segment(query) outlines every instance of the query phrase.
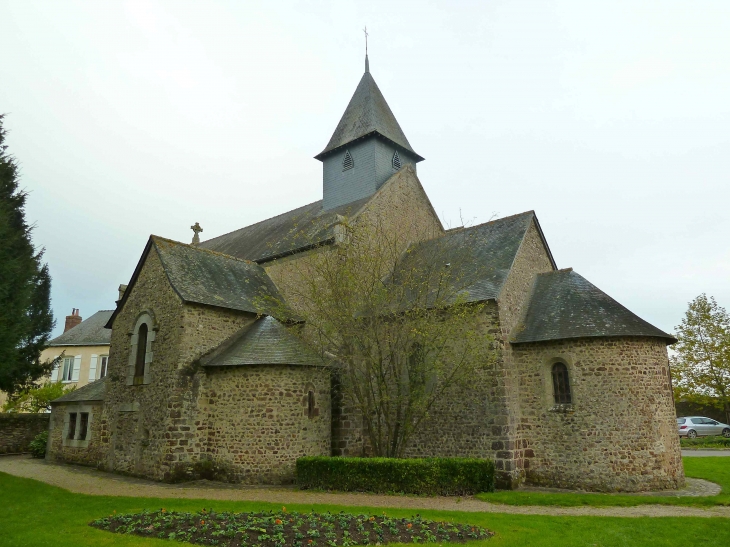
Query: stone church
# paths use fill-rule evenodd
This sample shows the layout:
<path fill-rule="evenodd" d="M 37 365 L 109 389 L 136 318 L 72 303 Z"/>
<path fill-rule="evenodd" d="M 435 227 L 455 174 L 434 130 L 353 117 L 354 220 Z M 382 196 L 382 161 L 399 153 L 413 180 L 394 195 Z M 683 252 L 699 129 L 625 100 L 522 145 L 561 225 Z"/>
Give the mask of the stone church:
<path fill-rule="evenodd" d="M 50 459 L 93 465 L 112 471 L 165 481 L 204 460 L 224 467 L 232 480 L 248 483 L 283 483 L 293 481 L 295 460 L 306 455 L 367 455 L 362 425 L 332 393 L 331 369 L 293 333 L 290 319 L 260 310 L 257 294 L 286 299 L 279 282 L 298 261 L 321 249 L 338 245 L 342 218 L 356 221 L 362 214 L 374 216 L 395 231 L 407 220 L 427 229 L 446 246 L 456 231 L 443 228 L 417 176 L 417 164 L 425 159 L 413 149 L 370 73 L 366 57 L 365 72 L 325 149 L 315 157 L 323 166 L 323 199 L 218 237 L 199 243 L 197 223 L 193 245 L 151 235 L 106 327 L 112 330 L 107 377 L 54 401 L 48 449 Z M 407 456 L 464 456 L 494 459 L 500 486 L 510 488 L 526 483 L 604 491 L 631 491 L 680 488 L 684 483 L 666 349 L 676 339 L 636 316 L 576 272 L 557 268 L 535 212 L 529 211 L 460 230 L 471 233 L 482 273 L 467 290 L 470 301 L 487 303 L 497 318 L 501 359 L 489 379 L 475 379 L 469 393 L 455 393 L 433 409 L 426 424 L 407 449 Z"/>

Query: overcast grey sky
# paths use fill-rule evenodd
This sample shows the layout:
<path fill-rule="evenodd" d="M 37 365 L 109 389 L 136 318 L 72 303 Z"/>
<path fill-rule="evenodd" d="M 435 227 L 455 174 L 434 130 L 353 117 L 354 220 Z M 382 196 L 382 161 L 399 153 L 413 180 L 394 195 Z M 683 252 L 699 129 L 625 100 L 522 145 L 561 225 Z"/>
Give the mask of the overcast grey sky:
<path fill-rule="evenodd" d="M 128 281 L 150 233 L 189 242 L 193 222 L 201 222 L 204 240 L 322 198 L 321 163 L 312 158 L 324 148 L 363 72 L 363 25 L 370 31 L 370 69 L 415 150 L 426 158 L 418 167 L 420 179 L 445 224 L 474 223 L 535 209 L 559 267 L 571 267 L 640 316 L 670 332 L 680 320 L 690 299 L 705 291 L 730 308 L 730 1 L 571 1 L 276 1 L 59 1 L 3 0 L 0 4 L 0 112 L 6 112 L 7 144 L 22 166 L 22 185 L 31 192 L 27 212 L 37 246 L 44 245 L 53 280 L 53 307 L 61 333 L 65 316 L 76 306 L 86 318 L 99 309 L 113 309 L 117 286 Z"/>

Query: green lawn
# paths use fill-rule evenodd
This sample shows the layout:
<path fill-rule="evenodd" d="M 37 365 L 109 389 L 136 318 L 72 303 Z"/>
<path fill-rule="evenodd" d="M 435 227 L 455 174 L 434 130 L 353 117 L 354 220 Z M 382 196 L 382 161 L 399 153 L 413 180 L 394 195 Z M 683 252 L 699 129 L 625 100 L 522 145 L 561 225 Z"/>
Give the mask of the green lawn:
<path fill-rule="evenodd" d="M 505 491 L 479 494 L 477 497 L 485 501 L 510 505 L 522 505 L 581 506 L 585 505 L 594 506 L 631 506 L 651 504 L 705 507 L 719 505 L 730 506 L 730 457 L 683 457 L 686 477 L 702 478 L 722 485 L 722 493 L 717 496 L 696 498 L 686 497 L 639 496 L 602 494 L 540 493 Z"/>
<path fill-rule="evenodd" d="M 198 500 L 108 497 L 75 494 L 40 482 L 0 473 L 0 492 L 2 503 L 0 514 L 0 546 L 17 547 L 154 546 L 175 545 L 169 541 L 114 534 L 88 527 L 90 520 L 117 512 L 130 512 L 163 507 L 169 510 L 189 511 L 212 507 L 219 511 L 256 511 L 281 508 L 270 504 L 246 502 L 211 502 Z M 730 520 L 715 518 L 654 518 L 553 517 L 428 511 L 422 511 L 422 516 L 432 519 L 450 520 L 484 526 L 496 532 L 496 536 L 489 541 L 469 543 L 495 547 L 520 546 L 600 547 L 609 546 L 730 546 Z M 287 505 L 287 509 L 302 511 L 316 510 L 337 512 L 341 511 L 382 513 L 382 509 L 355 508 L 351 507 Z M 385 510 L 389 516 L 411 516 L 414 510 Z"/>

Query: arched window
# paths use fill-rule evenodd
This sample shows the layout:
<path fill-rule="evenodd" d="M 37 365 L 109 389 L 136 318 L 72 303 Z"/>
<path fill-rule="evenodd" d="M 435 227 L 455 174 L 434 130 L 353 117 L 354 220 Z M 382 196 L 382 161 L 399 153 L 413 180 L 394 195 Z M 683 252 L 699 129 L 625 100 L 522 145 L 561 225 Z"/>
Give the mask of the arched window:
<path fill-rule="evenodd" d="M 398 170 L 402 167 L 400 156 L 396 150 L 392 158 L 392 165 L 393 169 Z"/>
<path fill-rule="evenodd" d="M 310 419 L 315 417 L 315 396 L 314 391 L 310 390 L 309 389 L 307 397 L 307 404 L 308 416 Z"/>
<path fill-rule="evenodd" d="M 352 169 L 354 166 L 354 161 L 349 151 L 350 150 L 347 150 L 343 159 L 343 171 L 346 170 Z"/>
<path fill-rule="evenodd" d="M 134 385 L 139 385 L 144 383 L 145 363 L 147 349 L 148 335 L 148 327 L 146 323 L 142 323 L 138 329 L 137 338 L 137 348 L 135 364 L 134 379 Z"/>
<path fill-rule="evenodd" d="M 569 378 L 567 366 L 561 362 L 556 362 L 552 367 L 552 376 L 554 392 L 554 398 L 555 404 L 571 404 L 572 402 Z"/>

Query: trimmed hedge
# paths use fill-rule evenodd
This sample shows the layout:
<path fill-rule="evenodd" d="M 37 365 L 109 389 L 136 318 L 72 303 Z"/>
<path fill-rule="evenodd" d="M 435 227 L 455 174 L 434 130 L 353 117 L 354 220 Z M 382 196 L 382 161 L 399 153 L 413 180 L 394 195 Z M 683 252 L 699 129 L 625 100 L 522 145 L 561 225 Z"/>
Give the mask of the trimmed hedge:
<path fill-rule="evenodd" d="M 494 491 L 494 463 L 490 460 L 466 458 L 418 458 L 406 459 L 384 458 L 314 457 L 305 457 L 297 460 L 296 466 L 297 485 L 304 489 L 311 488 L 327 490 L 354 491 L 381 493 L 391 492 L 426 495 L 463 495 Z"/>
<path fill-rule="evenodd" d="M 725 438 L 721 436 L 708 436 L 706 437 L 698 437 L 694 439 L 690 439 L 685 437 L 680 437 L 680 444 L 682 448 L 693 448 L 697 449 L 704 448 L 730 448 L 730 438 Z"/>

